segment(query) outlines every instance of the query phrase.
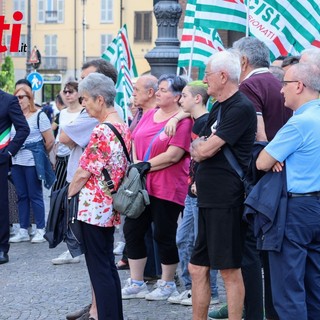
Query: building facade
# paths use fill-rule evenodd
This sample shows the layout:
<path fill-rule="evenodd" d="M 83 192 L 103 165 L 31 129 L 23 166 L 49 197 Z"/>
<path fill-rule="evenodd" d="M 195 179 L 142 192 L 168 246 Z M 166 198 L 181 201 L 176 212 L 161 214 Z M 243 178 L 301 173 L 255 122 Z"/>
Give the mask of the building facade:
<path fill-rule="evenodd" d="M 136 1 L 128 0 L 0 0 L 0 15 L 5 16 L 5 23 L 10 24 L 10 30 L 4 30 L 2 41 L 9 49 L 10 45 L 13 23 L 21 25 L 21 32 L 19 49 L 30 43 L 26 50 L 29 50 L 29 55 L 35 46 L 41 54 L 41 64 L 37 70 L 44 77 L 44 85 L 41 91 L 36 92 L 36 99 L 41 102 L 54 100 L 55 96 L 65 82 L 69 79 L 78 79 L 83 62 L 100 57 L 102 53 L 115 36 L 122 25 L 127 25 L 129 39 L 139 75 L 149 71 L 150 67 L 144 57 L 147 52 L 153 48 L 157 32 L 156 21 L 153 12 L 153 0 Z M 31 66 L 27 67 L 27 52 L 11 52 L 8 48 L 7 52 L 0 53 L 2 62 L 6 55 L 10 55 L 13 59 L 16 79 L 24 78 L 29 72 L 34 70 Z M 14 20 L 13 15 L 17 10 L 23 13 L 23 19 L 18 22 Z M 27 18 L 30 10 L 30 19 Z"/>

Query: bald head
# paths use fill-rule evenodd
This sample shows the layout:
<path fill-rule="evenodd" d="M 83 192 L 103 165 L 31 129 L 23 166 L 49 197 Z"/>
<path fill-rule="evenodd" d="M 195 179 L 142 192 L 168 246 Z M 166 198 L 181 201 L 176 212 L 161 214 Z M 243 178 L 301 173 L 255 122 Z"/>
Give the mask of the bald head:
<path fill-rule="evenodd" d="M 135 84 L 134 83 L 134 88 L 132 96 L 134 97 L 134 103 L 136 106 L 140 106 L 140 107 L 145 110 L 156 107 L 155 106 L 155 92 L 157 91 L 158 87 L 158 80 L 155 76 L 151 75 L 144 75 L 140 77 L 139 77 Z"/>

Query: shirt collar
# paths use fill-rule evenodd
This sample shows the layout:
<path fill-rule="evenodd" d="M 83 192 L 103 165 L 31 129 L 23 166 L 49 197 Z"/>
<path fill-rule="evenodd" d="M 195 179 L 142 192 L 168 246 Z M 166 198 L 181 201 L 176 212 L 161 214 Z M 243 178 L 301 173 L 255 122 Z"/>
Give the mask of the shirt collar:
<path fill-rule="evenodd" d="M 264 67 L 262 68 L 257 68 L 251 71 L 243 80 L 245 80 L 252 76 L 252 75 L 257 74 L 270 72 L 268 68 Z"/>

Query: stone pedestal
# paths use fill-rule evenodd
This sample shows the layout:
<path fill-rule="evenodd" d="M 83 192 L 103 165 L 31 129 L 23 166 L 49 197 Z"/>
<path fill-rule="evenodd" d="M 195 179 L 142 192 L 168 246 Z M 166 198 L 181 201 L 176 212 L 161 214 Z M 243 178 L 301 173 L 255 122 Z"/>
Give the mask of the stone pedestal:
<path fill-rule="evenodd" d="M 170 73 L 177 74 L 177 66 L 180 47 L 180 43 L 177 37 L 177 27 L 183 10 L 177 0 L 168 0 L 162 1 L 160 0 L 154 7 L 154 13 L 157 21 L 158 31 L 158 37 L 155 42 L 156 47 L 149 51 L 145 56 L 151 68 L 151 74 L 157 77 L 163 74 L 168 74 Z"/>

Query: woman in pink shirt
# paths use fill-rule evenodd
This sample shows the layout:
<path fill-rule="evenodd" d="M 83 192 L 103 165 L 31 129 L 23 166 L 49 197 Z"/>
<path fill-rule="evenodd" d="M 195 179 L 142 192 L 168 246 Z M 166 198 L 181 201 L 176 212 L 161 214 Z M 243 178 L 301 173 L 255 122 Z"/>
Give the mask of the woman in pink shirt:
<path fill-rule="evenodd" d="M 179 261 L 175 238 L 176 238 L 177 221 L 179 214 L 182 210 L 188 187 L 187 182 L 188 169 L 190 160 L 189 151 L 192 122 L 190 117 L 179 122 L 175 136 L 170 137 L 165 134 L 164 128 L 168 121 L 177 115 L 181 109 L 178 103 L 182 90 L 186 84 L 185 80 L 178 76 L 172 75 L 162 75 L 159 80 L 156 95 L 157 109 L 152 109 L 145 114 L 133 132 L 133 158 L 135 163 L 148 162 L 151 166 L 147 178 L 147 188 L 150 198 L 150 204 L 138 219 L 126 218 L 124 228 L 131 275 L 122 291 L 122 299 L 143 298 L 150 300 L 165 300 L 171 295 L 176 293 L 176 287 L 174 281 L 174 275 Z M 154 227 L 154 238 L 158 245 L 163 277 L 157 282 L 157 288 L 150 293 L 143 278 L 147 256 L 144 237 L 151 223 Z"/>

